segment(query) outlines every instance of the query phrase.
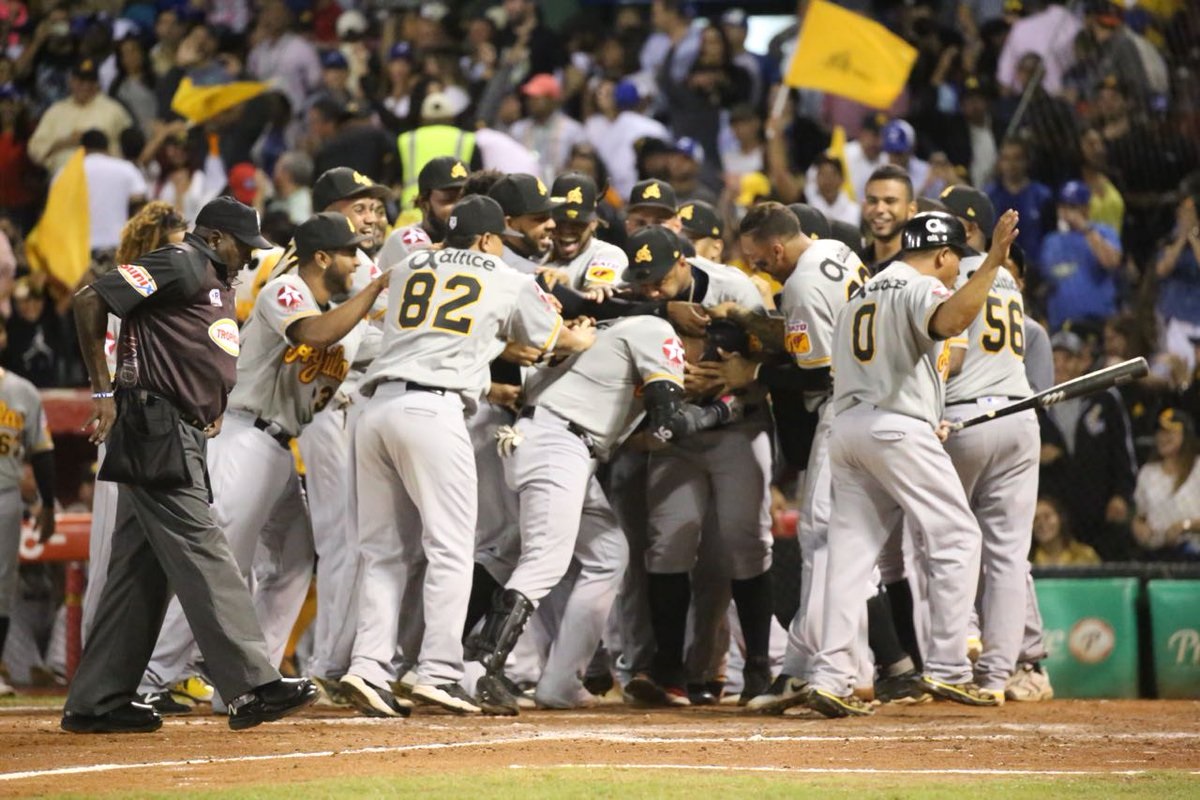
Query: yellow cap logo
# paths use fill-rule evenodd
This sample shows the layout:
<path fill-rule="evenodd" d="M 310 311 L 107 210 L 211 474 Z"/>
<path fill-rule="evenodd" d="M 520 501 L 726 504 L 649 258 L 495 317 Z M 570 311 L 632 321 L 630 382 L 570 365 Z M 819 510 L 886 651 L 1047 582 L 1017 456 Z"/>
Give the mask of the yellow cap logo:
<path fill-rule="evenodd" d="M 940 198 L 945 198 L 953 192 L 955 187 L 951 185 L 945 188 L 940 195 Z"/>
<path fill-rule="evenodd" d="M 652 256 L 648 244 L 644 244 L 635 254 L 635 262 L 639 263 L 652 262 Z"/>
<path fill-rule="evenodd" d="M 689 204 L 680 209 L 678 215 L 683 220 L 692 220 L 694 212 L 694 205 Z"/>
<path fill-rule="evenodd" d="M 1166 409 L 1159 415 L 1159 423 L 1162 428 L 1172 431 L 1183 430 L 1184 426 L 1183 422 L 1176 419 L 1173 409 Z"/>
<path fill-rule="evenodd" d="M 657 183 L 652 183 L 643 190 L 642 199 L 661 199 L 662 195 L 659 187 Z"/>
<path fill-rule="evenodd" d="M 545 196 L 549 193 L 547 188 L 540 178 L 536 180 L 538 189 L 540 195 Z"/>
<path fill-rule="evenodd" d="M 576 210 L 572 209 L 568 209 L 566 212 L 567 217 L 570 219 L 576 219 L 580 213 Z"/>
<path fill-rule="evenodd" d="M 568 191 L 566 196 L 566 200 L 568 203 L 579 204 L 583 204 L 584 200 L 581 188 L 577 186 Z"/>
<path fill-rule="evenodd" d="M 373 181 L 369 178 L 354 170 L 353 175 L 353 180 L 357 183 L 366 186 L 374 186 Z"/>
<path fill-rule="evenodd" d="M 350 230 L 352 234 L 356 233 L 353 222 L 348 219 L 350 218 L 346 218 L 347 223 Z"/>
<path fill-rule="evenodd" d="M 450 170 L 450 177 L 455 178 L 466 178 L 468 175 L 468 171 L 462 162 L 456 162 Z"/>

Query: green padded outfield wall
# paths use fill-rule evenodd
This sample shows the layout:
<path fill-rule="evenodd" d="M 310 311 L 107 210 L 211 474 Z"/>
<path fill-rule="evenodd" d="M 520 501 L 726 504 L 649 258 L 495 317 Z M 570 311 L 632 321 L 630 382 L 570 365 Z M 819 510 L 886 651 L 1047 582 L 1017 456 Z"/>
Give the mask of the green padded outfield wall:
<path fill-rule="evenodd" d="M 1134 578 L 1079 579 L 1068 578 L 1036 579 L 1035 586 L 1044 623 L 1045 644 L 1049 655 L 1044 665 L 1049 671 L 1056 698 L 1136 698 L 1139 694 L 1137 602 L 1140 582 Z"/>
<path fill-rule="evenodd" d="M 1200 580 L 1152 580 L 1147 583 L 1152 634 L 1155 677 L 1158 696 L 1162 698 L 1200 698 Z"/>

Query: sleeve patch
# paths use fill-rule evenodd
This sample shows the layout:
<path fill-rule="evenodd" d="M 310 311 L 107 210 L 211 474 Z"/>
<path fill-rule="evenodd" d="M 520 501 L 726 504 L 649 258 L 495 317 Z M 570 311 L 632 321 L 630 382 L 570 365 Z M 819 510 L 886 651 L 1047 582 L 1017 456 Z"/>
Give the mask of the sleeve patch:
<path fill-rule="evenodd" d="M 588 267 L 585 274 L 585 281 L 597 283 L 613 283 L 617 280 L 618 269 L 615 263 L 608 261 L 597 260 L 592 262 Z"/>
<path fill-rule="evenodd" d="M 300 291 L 293 287 L 285 285 L 279 289 L 276 296 L 277 302 L 281 307 L 289 311 L 295 310 L 300 307 L 304 299 Z"/>
<path fill-rule="evenodd" d="M 157 291 L 158 287 L 153 277 L 144 267 L 134 264 L 119 265 L 117 271 L 126 282 L 139 294 L 144 297 L 148 297 Z"/>
<path fill-rule="evenodd" d="M 683 367 L 685 359 L 685 350 L 680 340 L 676 337 L 671 337 L 663 341 L 662 348 L 663 354 L 669 364 L 681 368 Z"/>
<path fill-rule="evenodd" d="M 430 244 L 431 240 L 423 228 L 415 225 L 404 230 L 401 236 L 401 241 L 408 246 Z"/>
<path fill-rule="evenodd" d="M 805 355 L 811 352 L 812 347 L 808 331 L 808 325 L 804 322 L 789 322 L 785 334 L 785 351 L 792 355 Z"/>

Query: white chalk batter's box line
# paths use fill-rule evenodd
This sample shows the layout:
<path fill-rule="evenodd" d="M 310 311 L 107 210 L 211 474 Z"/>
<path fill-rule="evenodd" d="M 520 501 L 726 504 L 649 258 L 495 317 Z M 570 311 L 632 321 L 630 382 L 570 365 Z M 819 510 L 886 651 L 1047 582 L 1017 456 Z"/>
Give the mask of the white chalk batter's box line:
<path fill-rule="evenodd" d="M 1039 770 L 1017 769 L 935 769 L 845 768 L 789 767 L 737 765 L 640 764 L 597 764 L 509 765 L 509 769 L 520 770 L 565 770 L 584 769 L 593 771 L 606 770 L 672 770 L 687 771 L 768 773 L 802 775 L 876 775 L 885 776 L 898 775 L 921 776 L 971 776 L 1016 777 L 1031 776 L 1068 777 L 1091 776 L 1120 776 L 1131 777 L 1149 774 L 1147 770 Z"/>
<path fill-rule="evenodd" d="M 396 754 L 411 752 L 482 748 L 537 742 L 605 742 L 635 744 L 671 743 L 678 744 L 765 743 L 830 741 L 897 741 L 892 737 L 860 736 L 788 736 L 766 737 L 761 736 L 665 737 L 622 735 L 588 731 L 572 731 L 560 733 L 536 732 L 526 735 L 447 743 L 429 743 L 301 752 L 114 764 L 96 764 L 27 771 L 0 773 L 0 782 L 132 770 L 197 767 L 226 764 L 309 759 L 363 755 Z M 822 772 L 829 774 L 885 774 L 1041 775 L 1140 775 L 1144 770 L 1079 771 L 992 770 L 988 769 L 970 770 L 910 770 L 764 767 L 760 769 L 795 773 Z M 592 765 L 613 769 L 642 769 L 645 765 Z M 712 765 L 714 769 L 734 771 L 743 768 Z M 559 768 L 575 768 L 582 765 L 563 764 Z M 1093 739 L 1113 738 L 1098 733 Z M 955 737 L 980 739 L 985 737 Z M 524 765 L 510 765 L 519 768 Z"/>

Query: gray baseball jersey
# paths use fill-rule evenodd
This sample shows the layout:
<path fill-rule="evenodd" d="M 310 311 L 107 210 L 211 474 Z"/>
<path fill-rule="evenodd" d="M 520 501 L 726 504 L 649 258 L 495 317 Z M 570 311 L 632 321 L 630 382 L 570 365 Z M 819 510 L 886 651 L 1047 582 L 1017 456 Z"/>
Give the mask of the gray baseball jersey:
<path fill-rule="evenodd" d="M 1024 320 L 1025 342 L 1024 368 L 1032 391 L 1041 392 L 1054 385 L 1054 369 L 1052 349 L 1049 336 L 1045 328 L 1035 319 L 1027 317 Z"/>
<path fill-rule="evenodd" d="M 296 321 L 323 313 L 308 286 L 298 275 L 286 274 L 268 283 L 258 295 L 250 317 L 242 332 L 242 348 L 238 363 L 238 378 L 229 400 L 229 407 L 244 409 L 269 422 L 276 422 L 289 434 L 296 436 L 333 397 L 346 377 L 355 358 L 367 324 L 361 321 L 347 336 L 331 347 L 320 349 L 292 342 L 287 335 L 288 328 Z"/>
<path fill-rule="evenodd" d="M 664 379 L 683 386 L 684 347 L 668 322 L 652 316 L 636 316 L 622 319 L 600 330 L 592 347 L 557 366 L 534 371 L 526 381 L 526 403 L 546 408 L 579 426 L 593 439 L 598 456 L 603 460 L 635 429 L 645 412 L 640 389 L 646 384 Z"/>
<path fill-rule="evenodd" d="M 432 244 L 432 240 L 419 222 L 395 230 L 388 236 L 376 259 L 381 269 L 388 269 L 402 261 L 415 250 L 429 248 Z"/>
<path fill-rule="evenodd" d="M 1012 398 L 1024 398 L 1031 394 L 1024 366 L 1025 343 L 1023 299 L 1014 277 L 1002 266 L 993 283 L 984 308 L 969 326 L 963 338 L 953 345 L 966 351 L 960 371 L 948 379 L 946 387 L 946 404 L 970 402 L 984 396 L 1006 396 Z M 962 287 L 983 262 L 985 257 L 981 255 L 961 259 L 956 289 Z"/>
<path fill-rule="evenodd" d="M 897 260 L 874 277 L 850 299 L 838 317 L 832 352 L 832 368 L 834 372 L 834 414 L 839 415 L 860 403 L 924 420 L 936 429 L 939 424 L 944 403 L 944 381 L 949 365 L 949 341 L 937 341 L 930 335 L 929 324 L 934 312 L 952 293 L 941 281 L 921 273 L 906 263 Z"/>
<path fill-rule="evenodd" d="M 604 242 L 593 236 L 587 245 L 572 259 L 566 263 L 557 263 L 553 265 L 564 269 L 570 277 L 569 283 L 571 287 L 581 290 L 594 285 L 610 285 L 614 287 L 622 287 L 621 275 L 628 264 L 628 257 L 621 249 L 609 243 Z"/>
<path fill-rule="evenodd" d="M 380 352 L 383 332 L 383 319 L 386 312 L 388 300 L 388 289 L 379 294 L 372 307 L 369 317 L 369 323 L 363 331 L 360 343 L 350 370 L 344 381 L 339 394 L 345 396 L 357 388 L 362 381 L 367 369 Z M 357 257 L 359 262 L 352 279 L 351 295 L 356 294 L 361 291 L 373 280 L 382 274 L 382 270 L 364 251 L 358 250 Z"/>
<path fill-rule="evenodd" d="M 543 265 L 542 259 L 530 259 L 515 252 L 505 244 L 501 258 L 504 264 L 524 274 L 536 274 L 537 270 Z"/>
<path fill-rule="evenodd" d="M 762 298 L 750 277 L 737 268 L 696 256 L 687 258 L 689 264 L 706 275 L 708 280 L 703 296 L 695 300 L 705 307 L 713 307 L 725 302 L 735 302 L 743 307 L 754 310 L 763 309 Z M 694 285 L 693 292 L 700 285 L 698 280 Z"/>
<path fill-rule="evenodd" d="M 0 490 L 17 487 L 21 480 L 24 463 L 32 454 L 53 450 L 53 443 L 38 390 L 28 380 L 3 369 L 0 373 Z"/>
<path fill-rule="evenodd" d="M 830 366 L 835 327 L 839 313 L 854 292 L 870 278 L 869 271 L 854 251 L 844 244 L 833 240 L 817 240 L 798 259 L 795 269 L 784 284 L 780 306 L 786 321 L 785 348 L 800 368 L 816 369 Z M 829 396 L 829 392 L 809 392 L 805 394 L 806 408 L 813 411 Z"/>
<path fill-rule="evenodd" d="M 482 252 L 454 249 L 417 251 L 393 269 L 390 299 L 385 319 L 381 351 L 363 380 L 366 393 L 382 381 L 408 380 L 461 393 L 470 412 L 491 383 L 488 366 L 503 350 L 509 339 L 544 349 L 553 348 L 563 321 L 531 276 L 516 273 L 499 259 Z"/>

